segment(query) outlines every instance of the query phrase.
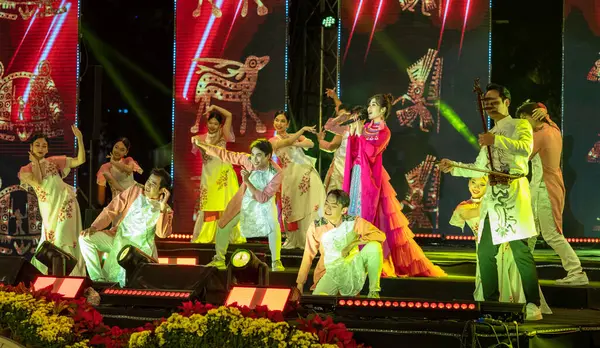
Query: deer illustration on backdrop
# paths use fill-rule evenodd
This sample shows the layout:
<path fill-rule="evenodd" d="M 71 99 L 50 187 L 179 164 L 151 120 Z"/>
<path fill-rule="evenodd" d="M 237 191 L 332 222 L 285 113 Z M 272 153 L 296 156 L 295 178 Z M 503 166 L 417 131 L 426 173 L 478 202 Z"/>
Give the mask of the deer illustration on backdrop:
<path fill-rule="evenodd" d="M 252 108 L 250 99 L 256 86 L 258 76 L 258 72 L 268 64 L 271 59 L 267 56 L 260 57 L 252 56 L 248 56 L 244 63 L 235 61 L 215 58 L 199 58 L 194 60 L 199 65 L 196 74 L 200 75 L 196 88 L 195 102 L 199 104 L 195 123 L 191 130 L 192 133 L 198 133 L 200 121 L 206 109 L 211 103 L 212 98 L 223 101 L 232 102 L 238 102 L 242 104 L 242 119 L 240 129 L 240 134 L 245 134 L 246 130 L 247 115 L 255 121 L 257 133 L 266 133 L 266 126 L 258 117 L 255 113 Z"/>

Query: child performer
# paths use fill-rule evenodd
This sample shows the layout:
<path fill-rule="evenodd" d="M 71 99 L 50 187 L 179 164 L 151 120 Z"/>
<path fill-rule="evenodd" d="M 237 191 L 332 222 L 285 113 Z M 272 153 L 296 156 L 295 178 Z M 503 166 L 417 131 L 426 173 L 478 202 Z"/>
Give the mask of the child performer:
<path fill-rule="evenodd" d="M 125 190 L 132 186 L 136 183 L 133 177 L 133 173 L 143 174 L 143 170 L 134 159 L 130 157 L 126 157 L 131 147 L 130 141 L 124 137 L 118 139 L 114 145 L 111 154 L 107 156 L 111 161 L 102 165 L 97 173 L 98 197 L 98 202 L 102 207 L 105 202 L 106 186 L 108 182 L 110 187 L 113 199 Z"/>
<path fill-rule="evenodd" d="M 207 107 L 206 114 L 208 116 L 207 133 L 192 137 L 192 142 L 195 150 L 199 149 L 202 155 L 202 168 L 200 186 L 199 207 L 194 228 L 193 236 L 191 241 L 197 243 L 214 243 L 217 229 L 217 221 L 225 210 L 227 205 L 239 188 L 236 174 L 231 164 L 223 161 L 217 157 L 209 155 L 195 144 L 196 142 L 205 143 L 225 148 L 227 143 L 236 141 L 231 127 L 232 115 L 227 109 L 214 105 Z M 240 235 L 239 226 L 235 225 L 232 229 L 231 242 L 235 244 L 244 243 L 245 239 Z"/>
<path fill-rule="evenodd" d="M 281 195 L 281 207 L 283 219 L 287 231 L 284 249 L 304 248 L 306 239 L 306 232 L 311 222 L 315 220 L 322 209 L 325 199 L 325 189 L 318 173 L 315 169 L 312 160 L 304 153 L 303 148 L 311 148 L 315 145 L 311 140 L 303 136 L 304 131 L 315 133 L 315 126 L 307 126 L 292 134 L 286 133 L 290 120 L 287 112 L 279 111 L 275 113 L 274 125 L 277 135 L 269 139 L 283 169 L 283 179 Z"/>
<path fill-rule="evenodd" d="M 368 121 L 364 126 L 360 120 L 350 125 L 350 135 L 348 141 L 347 158 L 344 175 L 344 190 L 350 194 L 351 201 L 349 211 L 349 215 L 360 216 L 386 233 L 386 240 L 383 244 L 384 263 L 383 272 L 390 277 L 397 276 L 446 276 L 445 272 L 429 260 L 413 239 L 414 235 L 408 226 L 408 221 L 402 212 L 394 190 L 389 182 L 390 178 L 382 164 L 382 154 L 389 142 L 391 136 L 390 131 L 385 123 L 385 119 L 391 112 L 391 95 L 378 94 L 370 98 L 368 108 Z"/>
<path fill-rule="evenodd" d="M 522 303 L 526 303 L 521 279 L 509 243 L 503 243 L 500 247 L 496 257 L 498 269 L 499 282 L 500 302 Z M 460 203 L 456 208 L 450 220 L 451 225 L 464 229 L 465 222 L 476 236 L 479 227 L 481 200 L 487 189 L 488 177 L 486 176 L 480 178 L 471 178 L 468 184 L 468 188 L 471 194 L 471 198 Z M 480 273 L 479 262 L 477 262 L 474 297 L 475 301 L 484 301 L 483 290 Z M 541 304 L 540 308 L 543 314 L 553 314 L 549 307 L 548 307 L 540 287 Z M 535 239 L 531 239 L 529 245 L 532 249 L 535 245 Z M 478 246 L 478 242 L 476 242 L 476 251 Z"/>
<path fill-rule="evenodd" d="M 230 239 L 231 228 L 239 223 L 242 236 L 246 238 L 268 237 L 272 263 L 272 271 L 285 271 L 280 259 L 281 243 L 281 231 L 278 219 L 278 214 L 275 202 L 275 195 L 280 189 L 282 179 L 281 168 L 271 160 L 273 151 L 271 143 L 265 139 L 258 139 L 250 145 L 251 154 L 231 152 L 216 146 L 197 141 L 196 145 L 203 149 L 208 154 L 219 158 L 223 161 L 244 167 L 241 172 L 243 183 L 236 194 L 229 203 L 218 222 L 218 228 L 216 234 L 216 254 L 213 259 L 207 266 L 216 267 L 220 269 L 226 269 L 225 258 Z"/>
<path fill-rule="evenodd" d="M 49 143 L 47 138 L 43 135 L 37 135 L 33 137 L 30 147 L 29 157 L 30 163 L 20 169 L 18 175 L 21 183 L 32 186 L 38 199 L 39 208 L 43 223 L 43 229 L 38 248 L 45 241 L 49 241 L 57 247 L 70 254 L 78 260 L 77 264 L 70 276 L 86 276 L 85 265 L 77 240 L 79 232 L 82 228 L 80 209 L 77 200 L 75 189 L 64 182 L 63 178 L 69 174 L 70 170 L 86 162 L 83 137 L 79 129 L 74 124 L 71 129 L 77 139 L 78 147 L 78 154 L 76 158 L 61 156 L 54 156 L 46 158 Z M 31 263 L 43 273 L 47 274 L 47 267 L 34 258 Z"/>

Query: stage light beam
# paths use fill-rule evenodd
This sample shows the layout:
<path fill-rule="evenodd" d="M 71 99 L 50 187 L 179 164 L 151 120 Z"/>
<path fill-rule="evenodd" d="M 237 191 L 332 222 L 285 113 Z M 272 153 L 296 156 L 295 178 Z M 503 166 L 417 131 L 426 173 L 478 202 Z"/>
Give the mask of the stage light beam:
<path fill-rule="evenodd" d="M 459 47 L 459 57 L 460 57 L 462 50 L 462 49 L 464 38 L 465 33 L 468 20 L 469 12 L 470 8 L 471 0 L 467 0 L 465 8 L 465 10 L 462 29 L 460 42 Z"/>
<path fill-rule="evenodd" d="M 375 31 L 380 15 L 383 3 L 384 0 L 380 0 L 376 14 L 376 15 L 373 26 L 370 36 L 367 48 L 365 53 L 364 60 L 366 63 L 367 58 L 373 38 Z"/>
<path fill-rule="evenodd" d="M 195 59 L 200 58 L 207 41 L 210 33 L 215 21 L 215 16 L 211 14 L 208 22 L 206 26 L 202 37 L 200 41 L 194 56 L 191 60 L 191 64 L 185 81 L 183 92 L 183 98 L 187 100 L 187 96 L 196 65 Z M 216 7 L 221 8 L 224 0 L 218 0 L 216 6 Z"/>
<path fill-rule="evenodd" d="M 343 59 L 343 63 L 346 59 L 346 57 L 351 44 L 352 39 L 355 29 L 356 25 L 362 9 L 363 3 L 364 0 L 360 0 L 357 11 L 356 11 L 354 20 L 351 31 L 349 36 L 344 55 Z"/>

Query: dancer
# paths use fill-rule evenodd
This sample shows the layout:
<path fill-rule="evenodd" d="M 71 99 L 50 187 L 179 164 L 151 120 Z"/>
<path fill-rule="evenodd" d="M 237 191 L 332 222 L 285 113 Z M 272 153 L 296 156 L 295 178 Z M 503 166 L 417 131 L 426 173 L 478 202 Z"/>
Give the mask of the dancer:
<path fill-rule="evenodd" d="M 307 126 L 292 134 L 287 133 L 290 119 L 287 113 L 282 111 L 276 111 L 273 125 L 278 134 L 269 140 L 283 170 L 283 178 L 281 194 L 281 209 L 284 225 L 286 229 L 286 239 L 283 249 L 304 248 L 306 239 L 306 232 L 311 222 L 315 220 L 321 212 L 325 197 L 325 189 L 318 173 L 315 169 L 313 161 L 302 150 L 315 146 L 311 140 L 303 136 L 304 132 L 315 133 L 315 126 Z"/>
<path fill-rule="evenodd" d="M 565 188 L 560 164 L 562 149 L 562 138 L 560 130 L 556 124 L 552 122 L 543 104 L 529 102 L 522 105 L 517 111 L 517 117 L 527 120 L 533 128 L 533 150 L 531 155 L 532 169 L 532 178 L 530 185 L 534 216 L 537 229 L 547 243 L 560 257 L 563 267 L 568 273 L 566 277 L 556 280 L 556 284 L 576 286 L 589 285 L 588 277 L 582 269 L 581 263 L 573 249 L 564 236 L 562 229 L 562 216 L 565 199 Z"/>
<path fill-rule="evenodd" d="M 49 140 L 43 135 L 35 135 L 32 139 L 29 155 L 30 164 L 21 168 L 18 175 L 21 182 L 34 188 L 38 201 L 39 209 L 43 224 L 43 230 L 38 245 L 38 249 L 44 241 L 48 241 L 76 258 L 78 262 L 70 276 L 85 276 L 85 266 L 77 240 L 77 231 L 82 230 L 82 220 L 75 189 L 62 180 L 69 174 L 71 169 L 76 168 L 86 162 L 83 137 L 79 129 L 74 124 L 71 129 L 77 140 L 78 148 L 77 158 L 62 156 L 54 156 L 45 158 L 48 152 Z M 43 273 L 47 275 L 47 267 L 34 258 L 30 262 Z"/>
<path fill-rule="evenodd" d="M 215 256 L 207 266 L 226 269 L 225 258 L 230 238 L 232 227 L 239 223 L 242 236 L 246 238 L 268 237 L 272 263 L 272 271 L 285 271 L 280 259 L 281 243 L 281 233 L 275 201 L 275 195 L 280 189 L 282 179 L 281 168 L 271 160 L 273 149 L 271 143 L 265 139 L 257 139 L 250 146 L 251 154 L 230 152 L 220 147 L 200 142 L 195 143 L 210 155 L 217 157 L 226 162 L 244 167 L 241 172 L 243 182 L 238 191 L 229 203 L 218 222 L 218 228 L 216 234 Z"/>
<path fill-rule="evenodd" d="M 229 202 L 238 190 L 239 186 L 236 174 L 231 164 L 227 163 L 216 157 L 206 154 L 202 149 L 198 147 L 197 143 L 205 143 L 225 148 L 227 143 L 236 141 L 231 127 L 232 119 L 232 114 L 227 110 L 214 104 L 207 108 L 206 113 L 208 120 L 207 124 L 208 132 L 191 138 L 194 145 L 194 152 L 199 150 L 202 156 L 202 169 L 200 183 L 199 207 L 197 211 L 196 220 L 193 233 L 192 242 L 199 243 L 214 243 L 217 229 L 217 222 Z M 230 242 L 236 244 L 245 243 L 245 239 L 240 235 L 239 226 L 235 225 L 232 230 Z"/>
<path fill-rule="evenodd" d="M 382 243 L 385 239 L 385 234 L 370 223 L 362 218 L 347 215 L 350 199 L 347 193 L 342 190 L 331 190 L 327 197 L 324 209 L 324 217 L 313 222 L 308 229 L 305 249 L 297 279 L 297 287 L 302 294 L 313 259 L 320 252 L 319 261 L 314 272 L 314 295 L 331 295 L 356 296 L 361 291 L 368 275 L 369 281 L 369 292 L 368 297 L 379 298 L 381 276 L 383 260 Z M 358 246 L 363 246 L 359 252 Z"/>
<path fill-rule="evenodd" d="M 347 105 L 341 103 L 334 90 L 327 88 L 326 95 L 333 99 L 336 105 L 336 117 L 329 119 L 326 123 L 323 130 L 317 134 L 320 150 L 328 152 L 333 152 L 333 159 L 325 177 L 324 184 L 326 192 L 336 189 L 341 189 L 343 186 L 343 178 L 346 155 L 346 149 L 349 132 L 349 127 L 340 125 L 350 117 L 351 111 Z M 331 141 L 325 141 L 326 131 L 335 135 Z"/>
<path fill-rule="evenodd" d="M 173 212 L 167 203 L 170 196 L 171 177 L 164 169 L 153 169 L 144 186 L 137 184 L 124 191 L 114 198 L 100 214 L 88 229 L 81 231 L 79 241 L 90 278 L 95 281 L 119 282 L 121 286 L 125 286 L 126 275 L 125 270 L 118 263 L 117 257 L 122 248 L 128 245 L 133 245 L 152 257 L 157 258 L 157 251 L 154 239 L 156 235 L 162 238 L 169 236 L 172 231 Z M 106 261 L 102 267 L 98 252 L 103 252 L 108 254 Z M 104 230 L 112 223 L 113 228 Z"/>
<path fill-rule="evenodd" d="M 496 257 L 498 267 L 500 302 L 526 303 L 522 283 L 509 243 L 504 243 L 499 247 L 499 251 Z M 479 178 L 471 178 L 468 183 L 468 188 L 471 194 L 471 198 L 460 203 L 456 208 L 449 223 L 464 230 L 465 223 L 468 225 L 476 237 L 480 220 L 480 216 L 481 200 L 487 189 L 488 181 L 487 176 Z M 483 290 L 480 273 L 479 263 L 477 260 L 474 297 L 475 301 L 484 301 Z M 541 310 L 543 314 L 553 314 L 545 300 L 540 287 L 539 292 L 540 292 Z M 535 239 L 533 236 L 529 241 L 529 247 L 533 250 L 535 246 Z M 476 242 L 476 251 L 479 244 Z"/>
<path fill-rule="evenodd" d="M 526 320 L 542 320 L 537 272 L 532 252 L 528 246 L 528 238 L 537 235 L 533 217 L 529 187 L 526 176 L 528 171 L 528 161 L 533 145 L 532 128 L 526 120 L 513 119 L 507 110 L 511 99 L 509 89 L 496 84 L 489 84 L 483 100 L 485 111 L 495 121 L 495 126 L 487 133 L 478 135 L 481 149 L 474 164 L 464 164 L 446 159 L 441 160 L 439 165 L 441 170 L 454 176 L 473 177 L 482 177 L 485 173 L 464 168 L 503 170 L 518 178 L 507 182 L 497 175 L 489 178 L 491 186 L 482 197 L 480 219 L 477 234 L 479 244 L 477 250 L 484 297 L 486 301 L 498 301 L 500 296 L 496 258 L 500 244 L 509 242 L 522 282 L 527 305 Z M 491 150 L 493 161 L 491 167 L 488 158 L 488 146 Z"/>
<path fill-rule="evenodd" d="M 143 170 L 134 159 L 130 157 L 126 157 L 131 147 L 130 141 L 127 138 L 123 137 L 117 140 L 114 145 L 111 154 L 106 157 L 111 160 L 107 163 L 103 164 L 97 172 L 98 198 L 99 205 L 103 206 L 105 202 L 106 186 L 108 182 L 110 187 L 113 199 L 125 190 L 132 186 L 136 183 L 133 177 L 133 173 L 143 174 Z"/>
<path fill-rule="evenodd" d="M 364 125 L 360 119 L 351 125 L 346 158 L 353 159 L 346 161 L 344 180 L 344 190 L 350 193 L 350 200 L 349 215 L 360 216 L 386 233 L 386 240 L 383 244 L 384 265 L 383 270 L 387 277 L 402 276 L 446 276 L 445 272 L 426 258 L 422 250 L 413 239 L 414 235 L 408 226 L 408 221 L 402 212 L 394 190 L 389 182 L 390 178 L 382 164 L 382 154 L 389 142 L 391 135 L 385 121 L 391 111 L 391 96 L 379 94 L 369 99 L 368 118 L 369 122 Z"/>

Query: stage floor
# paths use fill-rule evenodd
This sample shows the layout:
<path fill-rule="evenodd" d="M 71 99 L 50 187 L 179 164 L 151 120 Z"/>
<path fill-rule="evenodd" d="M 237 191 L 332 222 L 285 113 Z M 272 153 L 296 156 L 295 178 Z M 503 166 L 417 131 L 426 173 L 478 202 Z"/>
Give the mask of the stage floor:
<path fill-rule="evenodd" d="M 516 325 L 510 322 L 505 326 L 491 325 L 455 318 L 433 319 L 400 313 L 384 318 L 373 316 L 367 317 L 363 314 L 348 315 L 347 309 L 342 316 L 333 309 L 322 311 L 333 316 L 336 321 L 342 322 L 355 333 L 356 339 L 373 347 L 397 347 L 401 341 L 403 346 L 438 347 L 489 347 L 510 339 L 514 347 L 600 347 L 600 257 L 600 250 L 588 249 L 576 250 L 591 281 L 588 286 L 572 287 L 556 285 L 553 280 L 566 276 L 559 259 L 551 250 L 536 250 L 534 254 L 540 279 L 541 288 L 553 314 L 544 316 L 544 320 Z M 423 299 L 441 301 L 464 300 L 473 301 L 475 266 L 475 249 L 470 245 L 427 245 L 423 247 L 428 258 L 445 270 L 450 276 L 439 278 L 381 278 L 381 296 L 402 299 Z M 159 241 L 157 245 L 160 257 L 172 262 L 181 257 L 192 258 L 200 265 L 210 262 L 214 254 L 214 245 L 183 242 Z M 134 326 L 150 319 L 163 317 L 175 309 L 124 308 L 103 305 L 98 308 L 108 319 L 120 324 Z M 291 287 L 295 285 L 297 273 L 303 254 L 303 250 L 282 250 L 282 261 L 287 270 L 283 272 L 269 272 L 270 285 Z M 250 249 L 257 254 L 264 254 L 266 261 L 270 262 L 269 247 L 263 243 L 251 243 L 240 245 L 229 245 L 229 255 L 238 248 Z M 310 275 L 304 294 L 309 295 L 308 289 L 313 280 Z M 226 271 L 220 271 L 219 276 L 225 285 Z M 368 292 L 366 283 L 362 295 Z"/>

